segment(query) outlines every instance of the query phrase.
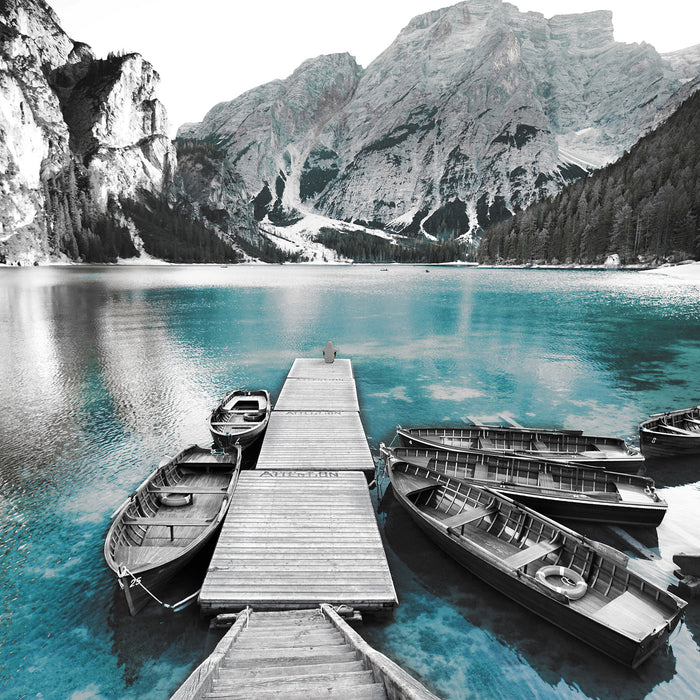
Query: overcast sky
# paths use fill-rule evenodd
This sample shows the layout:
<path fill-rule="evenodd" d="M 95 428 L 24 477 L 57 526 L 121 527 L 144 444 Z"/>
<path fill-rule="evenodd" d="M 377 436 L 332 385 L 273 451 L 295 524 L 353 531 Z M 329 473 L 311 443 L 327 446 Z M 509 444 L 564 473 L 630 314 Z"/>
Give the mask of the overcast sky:
<path fill-rule="evenodd" d="M 227 101 L 260 84 L 289 76 L 302 61 L 322 54 L 348 52 L 365 67 L 384 50 L 415 15 L 456 3 L 445 0 L 250 0 L 121 0 L 112 3 L 104 0 L 47 0 L 59 17 L 61 26 L 73 40 L 86 42 L 100 58 L 112 51 L 137 51 L 152 63 L 162 78 L 158 96 L 168 110 L 172 137 L 181 123 L 201 120 L 205 113 L 218 102 Z M 612 10 L 615 39 L 626 43 L 647 41 L 662 53 L 700 44 L 700 2 L 692 0 L 512 0 L 521 11 L 537 11 L 547 16 L 605 9 Z"/>

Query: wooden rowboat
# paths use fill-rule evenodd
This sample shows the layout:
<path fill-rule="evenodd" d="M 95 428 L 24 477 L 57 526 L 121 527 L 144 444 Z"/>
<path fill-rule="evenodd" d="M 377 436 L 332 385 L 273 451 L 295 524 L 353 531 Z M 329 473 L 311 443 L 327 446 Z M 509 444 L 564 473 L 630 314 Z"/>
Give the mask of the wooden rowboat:
<path fill-rule="evenodd" d="M 501 452 L 528 455 L 545 459 L 572 462 L 609 469 L 620 472 L 636 473 L 643 464 L 644 458 L 640 452 L 620 438 L 588 435 L 580 431 L 554 430 L 474 424 L 461 427 L 432 427 L 404 428 L 398 426 L 397 433 L 404 446 L 448 446 L 455 449 L 470 448 Z"/>
<path fill-rule="evenodd" d="M 653 479 L 641 476 L 619 473 L 579 464 L 559 462 L 473 449 L 454 450 L 419 447 L 399 447 L 389 448 L 382 446 L 381 450 L 387 458 L 417 464 L 439 473 L 480 486 L 492 488 L 555 519 L 581 520 L 608 523 L 656 526 L 660 524 L 668 508 L 667 503 L 657 494 Z"/>
<path fill-rule="evenodd" d="M 640 443 L 642 451 L 647 457 L 679 456 L 700 454 L 700 404 L 687 409 L 682 409 L 665 413 L 653 414 L 639 425 Z"/>
<path fill-rule="evenodd" d="M 105 541 L 104 556 L 124 592 L 130 613 L 134 615 L 150 601 L 157 600 L 169 581 L 193 559 L 212 539 L 217 532 L 229 507 L 240 469 L 241 449 L 239 445 L 227 453 L 217 453 L 193 444 L 172 458 L 167 458 L 126 500 L 115 513 Z"/>
<path fill-rule="evenodd" d="M 491 489 L 484 489 L 405 462 L 389 460 L 388 469 L 394 494 L 415 522 L 436 544 L 477 577 L 538 615 L 618 661 L 634 668 L 663 646 L 681 619 L 686 602 L 633 572 L 627 565 L 628 559 L 623 553 L 581 535 Z"/>
<path fill-rule="evenodd" d="M 240 390 L 234 390 L 225 396 L 212 412 L 209 421 L 211 434 L 215 445 L 220 449 L 226 450 L 238 443 L 244 448 L 262 435 L 268 424 L 271 410 L 270 394 L 267 390 L 246 391 Z"/>

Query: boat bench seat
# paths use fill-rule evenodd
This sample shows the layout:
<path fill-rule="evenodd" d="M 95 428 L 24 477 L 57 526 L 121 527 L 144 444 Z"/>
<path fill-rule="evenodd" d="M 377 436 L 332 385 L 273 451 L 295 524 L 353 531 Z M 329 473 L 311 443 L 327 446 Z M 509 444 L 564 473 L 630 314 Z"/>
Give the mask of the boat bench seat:
<path fill-rule="evenodd" d="M 626 591 L 594 612 L 591 616 L 607 625 L 613 619 L 617 628 L 628 634 L 642 638 L 649 634 L 649 630 L 657 629 L 665 623 L 666 619 L 657 608 L 629 591 Z"/>
<path fill-rule="evenodd" d="M 660 424 L 659 428 L 667 430 L 671 432 L 676 433 L 682 435 L 697 436 L 697 433 L 670 425 L 666 424 Z"/>
<path fill-rule="evenodd" d="M 449 530 L 457 529 L 469 523 L 477 521 L 486 516 L 495 512 L 497 507 L 493 506 L 492 507 L 484 508 L 470 509 L 449 517 L 442 521 L 442 524 Z"/>
<path fill-rule="evenodd" d="M 129 525 L 156 526 L 172 527 L 181 526 L 206 527 L 213 523 L 213 518 L 209 519 L 183 518 L 162 518 L 140 517 L 127 517 L 123 518 L 124 523 Z"/>
<path fill-rule="evenodd" d="M 541 452 L 547 452 L 550 450 L 549 449 L 545 443 L 540 440 L 533 439 L 535 440 L 531 441 L 533 442 L 534 449 Z"/>
<path fill-rule="evenodd" d="M 219 488 L 200 486 L 174 485 L 170 486 L 153 486 L 148 488 L 148 493 L 158 494 L 167 493 L 202 494 L 225 494 L 227 489 L 224 487 Z"/>
<path fill-rule="evenodd" d="M 561 547 L 561 543 L 549 541 L 542 541 L 530 546 L 511 555 L 503 560 L 504 564 L 514 569 L 519 569 L 551 552 L 555 551 Z"/>

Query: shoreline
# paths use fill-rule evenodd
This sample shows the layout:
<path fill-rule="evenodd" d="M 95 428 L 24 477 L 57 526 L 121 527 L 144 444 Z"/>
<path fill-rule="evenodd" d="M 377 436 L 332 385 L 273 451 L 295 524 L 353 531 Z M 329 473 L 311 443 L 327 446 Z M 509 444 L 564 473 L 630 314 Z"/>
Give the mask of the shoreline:
<path fill-rule="evenodd" d="M 340 261 L 289 263 L 267 263 L 262 261 L 238 263 L 173 263 L 156 259 L 140 259 L 138 260 L 120 260 L 114 263 L 89 263 L 70 261 L 50 262 L 28 265 L 0 263 L 0 269 L 63 267 L 101 267 L 108 268 L 131 267 L 208 267 L 233 268 L 238 267 L 282 265 L 289 266 L 307 266 L 377 267 L 381 268 L 402 267 L 461 267 L 477 269 L 514 270 L 636 272 L 654 274 L 680 280 L 700 282 L 700 261 L 686 261 L 676 264 L 664 264 L 659 266 L 643 265 L 622 265 L 614 267 L 602 265 L 546 265 L 524 264 L 520 265 L 482 264 L 464 261 L 458 261 L 441 263 L 351 262 Z"/>

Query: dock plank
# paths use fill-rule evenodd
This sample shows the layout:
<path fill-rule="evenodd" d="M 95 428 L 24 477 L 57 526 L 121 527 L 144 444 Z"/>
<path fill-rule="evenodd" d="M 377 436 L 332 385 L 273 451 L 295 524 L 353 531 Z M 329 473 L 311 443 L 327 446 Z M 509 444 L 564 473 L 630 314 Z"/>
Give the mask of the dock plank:
<path fill-rule="evenodd" d="M 286 381 L 275 405 L 275 409 L 279 411 L 293 410 L 324 411 L 359 411 L 359 405 L 354 381 L 313 379 L 290 379 Z"/>
<path fill-rule="evenodd" d="M 354 377 L 351 360 L 344 358 L 338 358 L 332 363 L 325 363 L 322 358 L 296 358 L 288 374 L 288 378 L 308 378 L 315 379 L 320 377 L 325 378 L 330 378 L 354 381 Z"/>
<path fill-rule="evenodd" d="M 286 412 L 275 409 L 272 413 L 257 463 L 257 469 L 369 471 L 374 472 L 374 463 L 358 413 Z"/>
<path fill-rule="evenodd" d="M 294 472 L 255 471 L 241 473 L 235 497 L 226 519 L 199 598 L 203 610 L 235 610 L 250 605 L 272 609 L 320 600 L 367 609 L 396 605 L 396 595 L 381 541 L 364 474 L 357 472 L 340 473 L 331 478 L 312 472 L 302 477 Z M 300 514 L 289 516 L 293 504 L 299 505 Z"/>

